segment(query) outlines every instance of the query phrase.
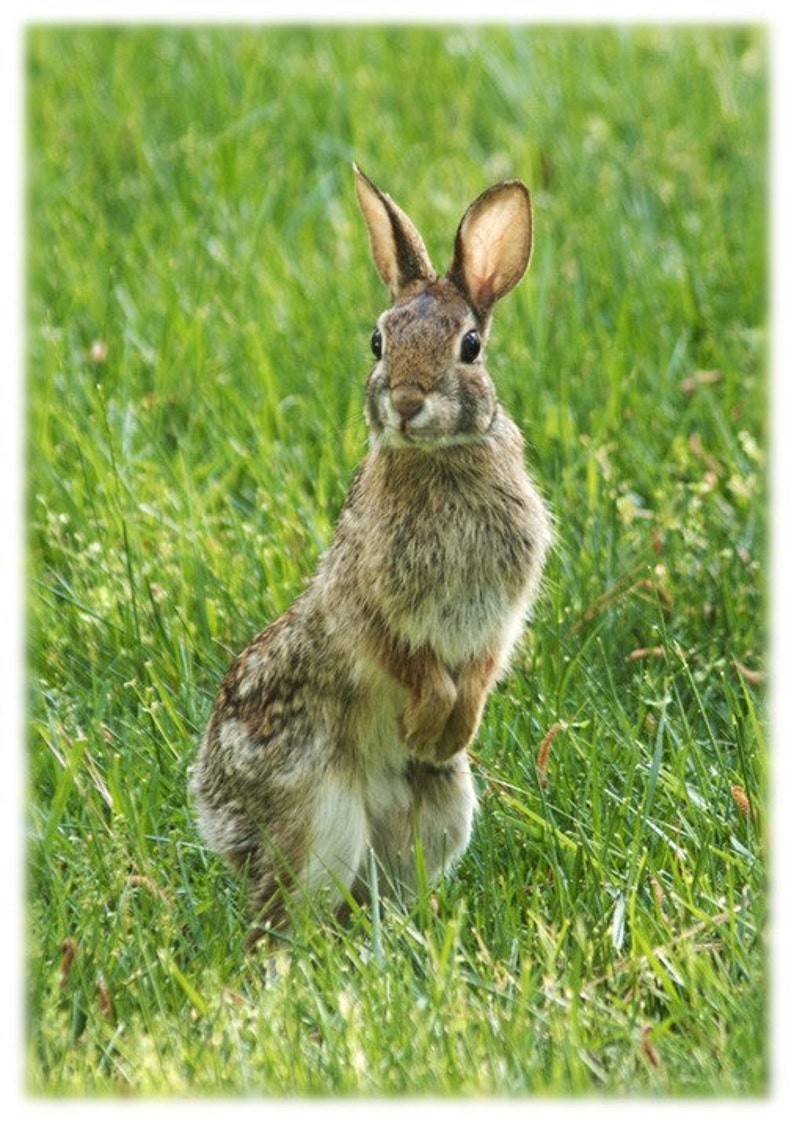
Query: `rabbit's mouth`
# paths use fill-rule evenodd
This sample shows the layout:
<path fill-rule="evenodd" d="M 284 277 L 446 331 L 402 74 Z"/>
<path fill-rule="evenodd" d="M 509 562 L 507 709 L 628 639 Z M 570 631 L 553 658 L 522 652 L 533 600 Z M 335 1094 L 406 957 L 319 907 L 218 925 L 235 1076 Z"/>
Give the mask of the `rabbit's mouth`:
<path fill-rule="evenodd" d="M 420 395 L 407 406 L 404 395 L 394 400 L 394 394 L 387 391 L 378 400 L 374 417 L 373 432 L 376 438 L 389 446 L 400 447 L 439 448 L 475 442 L 483 439 L 492 424 L 496 400 L 481 397 L 470 404 L 464 395 L 456 399 L 435 391 Z"/>
<path fill-rule="evenodd" d="M 377 367 L 369 382 L 366 403 L 366 415 L 373 442 L 388 447 L 431 449 L 471 443 L 483 440 L 491 426 L 497 406 L 495 391 L 480 370 L 465 377 L 459 371 L 452 386 L 427 387 L 414 380 L 388 381 Z"/>
<path fill-rule="evenodd" d="M 418 450 L 436 450 L 480 441 L 486 436 L 484 432 L 461 431 L 450 431 L 432 426 L 417 428 L 409 422 L 402 421 L 398 426 L 385 426 L 376 437 L 376 442 L 390 448 L 412 448 Z"/>

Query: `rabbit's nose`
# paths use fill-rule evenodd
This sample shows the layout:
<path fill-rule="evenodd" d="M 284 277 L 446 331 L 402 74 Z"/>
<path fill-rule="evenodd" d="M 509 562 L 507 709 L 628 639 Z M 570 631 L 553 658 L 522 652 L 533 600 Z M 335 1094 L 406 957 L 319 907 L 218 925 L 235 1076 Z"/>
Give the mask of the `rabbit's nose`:
<path fill-rule="evenodd" d="M 400 383 L 392 388 L 390 395 L 392 405 L 403 421 L 408 421 L 417 415 L 423 406 L 425 399 L 424 393 L 418 386 L 408 383 Z"/>

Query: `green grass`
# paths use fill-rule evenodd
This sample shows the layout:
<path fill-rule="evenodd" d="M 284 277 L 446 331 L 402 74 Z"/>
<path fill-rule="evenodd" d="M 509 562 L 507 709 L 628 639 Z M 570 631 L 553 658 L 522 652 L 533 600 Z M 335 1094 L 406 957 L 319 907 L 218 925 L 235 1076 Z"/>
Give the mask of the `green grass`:
<path fill-rule="evenodd" d="M 31 28 L 27 37 L 27 390 L 28 664 L 26 1082 L 32 1094 L 525 1094 L 758 1095 L 768 1090 L 766 635 L 767 61 L 765 35 L 756 28 L 86 28 Z M 529 276 L 498 312 L 488 363 L 504 401 L 527 435 L 529 463 L 554 511 L 559 534 L 542 598 L 510 674 L 490 701 L 475 752 L 482 806 L 473 843 L 456 877 L 406 909 L 385 903 L 335 931 L 306 916 L 272 968 L 246 953 L 243 890 L 199 841 L 185 800 L 185 774 L 228 659 L 300 591 L 326 542 L 366 439 L 361 410 L 371 325 L 385 303 L 353 197 L 354 158 L 415 217 L 439 266 L 446 264 L 457 219 L 477 193 L 499 177 L 522 175 L 535 194 L 536 250 Z M 536 753 L 556 724 L 544 775 Z"/>

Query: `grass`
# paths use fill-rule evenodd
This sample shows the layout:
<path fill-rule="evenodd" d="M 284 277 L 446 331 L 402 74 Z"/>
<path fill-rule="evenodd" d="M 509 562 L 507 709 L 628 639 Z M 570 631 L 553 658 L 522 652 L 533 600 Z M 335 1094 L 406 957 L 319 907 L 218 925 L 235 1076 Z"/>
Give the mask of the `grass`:
<path fill-rule="evenodd" d="M 28 661 L 26 1088 L 38 1095 L 339 1094 L 753 1096 L 768 1090 L 766 634 L 767 62 L 764 32 L 751 28 L 170 28 L 32 27 L 27 36 L 27 627 Z M 384 303 L 352 192 L 353 157 L 414 216 L 441 266 L 463 208 L 492 180 L 521 174 L 535 194 L 536 250 L 529 276 L 498 312 L 488 363 L 504 401 L 528 437 L 528 460 L 555 513 L 559 535 L 536 616 L 508 677 L 490 701 L 474 754 L 482 805 L 474 840 L 457 876 L 406 908 L 384 902 L 335 931 L 306 914 L 272 966 L 243 952 L 246 924 L 242 888 L 197 839 L 184 783 L 218 681 L 232 655 L 300 591 L 325 544 L 366 440 L 361 411 L 370 329 Z"/>

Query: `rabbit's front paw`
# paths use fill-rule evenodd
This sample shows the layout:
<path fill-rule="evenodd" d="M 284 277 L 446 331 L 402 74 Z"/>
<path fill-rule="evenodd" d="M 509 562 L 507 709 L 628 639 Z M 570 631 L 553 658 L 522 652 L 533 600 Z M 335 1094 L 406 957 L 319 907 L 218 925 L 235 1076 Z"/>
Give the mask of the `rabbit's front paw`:
<path fill-rule="evenodd" d="M 403 711 L 398 718 L 398 728 L 401 738 L 407 746 L 411 754 L 421 758 L 433 760 L 437 758 L 438 745 L 444 734 L 449 717 L 455 705 L 456 693 L 454 683 L 448 678 L 448 689 L 427 691 L 411 698 Z"/>
<path fill-rule="evenodd" d="M 449 719 L 436 742 L 433 755 L 437 762 L 442 763 L 464 750 L 471 741 L 476 731 L 476 727 L 460 725 L 455 719 L 455 713 L 453 717 Z"/>
<path fill-rule="evenodd" d="M 434 761 L 436 757 L 436 748 L 444 730 L 444 722 L 439 722 L 435 717 L 423 718 L 407 708 L 398 718 L 398 730 L 411 755 L 421 759 Z"/>

